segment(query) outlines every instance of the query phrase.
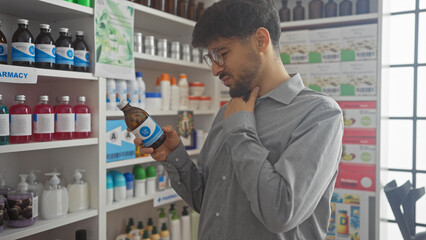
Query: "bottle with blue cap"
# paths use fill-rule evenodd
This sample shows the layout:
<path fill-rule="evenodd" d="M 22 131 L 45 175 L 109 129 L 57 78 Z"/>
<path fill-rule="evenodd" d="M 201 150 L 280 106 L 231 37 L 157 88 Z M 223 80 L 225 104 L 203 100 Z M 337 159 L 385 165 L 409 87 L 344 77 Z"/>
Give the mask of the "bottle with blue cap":
<path fill-rule="evenodd" d="M 107 205 L 109 205 L 113 203 L 114 197 L 114 193 L 113 189 L 114 189 L 113 177 L 111 173 L 107 173 L 106 181 L 107 197 Z"/>
<path fill-rule="evenodd" d="M 126 200 L 126 180 L 123 174 L 119 173 L 121 172 L 114 171 L 113 173 L 114 191 L 114 201 L 119 202 Z"/>
<path fill-rule="evenodd" d="M 124 175 L 126 181 L 126 198 L 132 198 L 134 194 L 134 178 L 132 174 L 128 172 L 124 173 Z"/>

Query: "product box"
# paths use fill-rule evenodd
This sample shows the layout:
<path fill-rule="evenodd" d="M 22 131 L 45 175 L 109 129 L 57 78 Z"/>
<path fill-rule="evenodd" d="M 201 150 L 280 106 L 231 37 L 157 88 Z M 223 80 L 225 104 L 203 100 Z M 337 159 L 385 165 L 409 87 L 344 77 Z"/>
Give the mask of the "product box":
<path fill-rule="evenodd" d="M 310 67 L 309 88 L 314 90 L 331 96 L 340 96 L 340 80 L 341 76 L 340 69 L 340 63 L 324 63 L 322 64 L 312 64 L 308 66 Z"/>
<path fill-rule="evenodd" d="M 375 190 L 375 178 L 376 164 L 371 164 L 349 163 L 341 162 L 339 165 L 339 171 L 336 182 L 335 188 L 348 189 L 363 191 L 367 191 L 374 192 Z"/>
<path fill-rule="evenodd" d="M 329 28 L 325 29 L 313 30 L 309 32 L 310 43 L 309 46 L 309 63 L 319 63 L 336 62 L 340 62 L 341 58 L 341 33 L 340 28 Z"/>
<path fill-rule="evenodd" d="M 377 58 L 377 39 L 378 35 L 377 24 L 368 24 L 364 25 L 361 25 L 345 27 L 341 28 L 342 42 L 342 46 L 341 55 L 342 61 L 354 61 L 373 60 Z"/>
<path fill-rule="evenodd" d="M 337 102 L 343 111 L 344 123 L 344 136 L 347 137 L 351 136 L 354 137 L 376 137 L 376 101 L 342 101 Z"/>
<path fill-rule="evenodd" d="M 283 64 L 289 64 L 308 63 L 308 57 L 309 35 L 309 30 L 300 30 L 298 31 L 286 31 L 281 33 L 280 42 L 279 44 L 280 48 L 280 53 Z"/>
<path fill-rule="evenodd" d="M 287 71 L 290 75 L 294 74 L 299 73 L 305 86 L 308 87 L 310 82 L 310 65 L 308 64 L 295 64 L 291 65 L 286 65 L 285 67 Z"/>
<path fill-rule="evenodd" d="M 343 150 L 342 155 L 341 162 L 351 163 L 376 164 L 376 138 L 364 138 L 348 137 L 344 137 L 342 143 L 343 141 Z"/>
<path fill-rule="evenodd" d="M 135 158 L 135 146 L 133 142 L 135 138 L 133 134 L 132 134 L 127 131 L 127 127 L 124 120 L 107 120 L 106 125 L 107 129 L 106 158 L 107 162 L 111 162 L 116 161 Z"/>
<path fill-rule="evenodd" d="M 345 62 L 341 63 L 341 70 L 342 74 L 341 83 L 341 96 L 376 96 L 377 76 L 377 61 L 360 61 L 358 62 Z"/>

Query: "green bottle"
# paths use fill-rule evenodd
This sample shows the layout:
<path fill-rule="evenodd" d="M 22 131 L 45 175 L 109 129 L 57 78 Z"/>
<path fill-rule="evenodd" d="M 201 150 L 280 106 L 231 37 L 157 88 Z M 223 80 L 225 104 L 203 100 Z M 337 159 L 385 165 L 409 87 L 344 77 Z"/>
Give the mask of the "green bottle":
<path fill-rule="evenodd" d="M 84 6 L 88 7 L 92 7 L 91 2 L 91 0 L 76 0 L 76 4 L 77 3 Z"/>

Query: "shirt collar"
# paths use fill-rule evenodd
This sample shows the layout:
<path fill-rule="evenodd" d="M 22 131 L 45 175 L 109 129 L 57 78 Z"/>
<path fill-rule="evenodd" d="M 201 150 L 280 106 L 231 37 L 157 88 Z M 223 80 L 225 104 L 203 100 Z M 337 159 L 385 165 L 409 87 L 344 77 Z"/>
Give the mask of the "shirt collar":
<path fill-rule="evenodd" d="M 299 74 L 300 73 L 295 73 L 297 74 L 291 74 L 289 79 L 273 90 L 267 93 L 258 99 L 266 98 L 269 97 L 274 99 L 285 104 L 289 104 L 305 87 Z"/>

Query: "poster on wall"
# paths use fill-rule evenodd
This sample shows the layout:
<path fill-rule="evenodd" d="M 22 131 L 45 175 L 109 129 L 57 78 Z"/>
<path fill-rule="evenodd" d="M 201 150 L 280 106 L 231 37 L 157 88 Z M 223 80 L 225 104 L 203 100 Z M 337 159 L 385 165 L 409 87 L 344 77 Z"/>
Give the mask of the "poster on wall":
<path fill-rule="evenodd" d="M 126 79 L 131 80 L 135 79 L 134 61 L 133 52 L 133 36 L 134 14 L 134 9 L 128 6 L 124 1 L 116 0 L 95 0 L 95 47 L 96 55 L 95 76 L 119 79 Z"/>

